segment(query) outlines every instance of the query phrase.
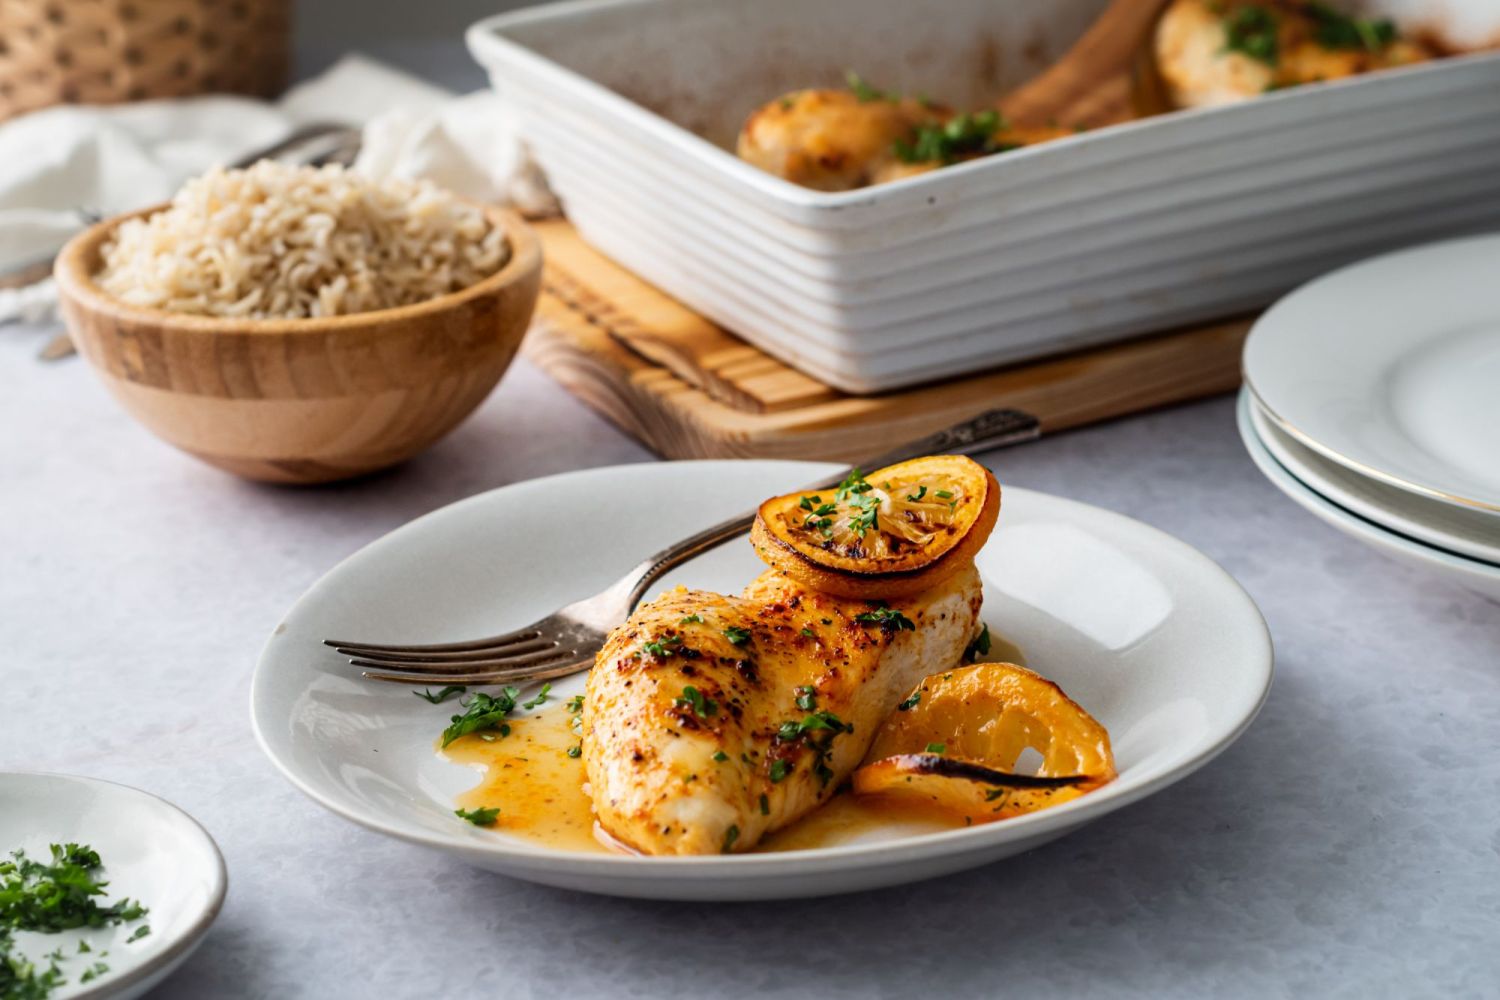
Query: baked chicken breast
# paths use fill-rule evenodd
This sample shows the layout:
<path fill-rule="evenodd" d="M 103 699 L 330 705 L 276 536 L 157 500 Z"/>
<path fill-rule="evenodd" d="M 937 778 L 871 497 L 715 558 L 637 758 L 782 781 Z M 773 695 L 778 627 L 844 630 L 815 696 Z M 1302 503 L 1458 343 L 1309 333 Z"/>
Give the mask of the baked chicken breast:
<path fill-rule="evenodd" d="M 597 820 L 606 832 L 628 847 L 657 856 L 743 851 L 822 804 L 860 763 L 883 720 L 922 678 L 958 662 L 976 630 L 982 597 L 979 575 L 971 563 L 931 589 L 886 605 L 807 591 L 776 570 L 765 572 L 738 597 L 678 588 L 645 605 L 611 633 L 589 676 L 582 717 L 582 752 Z"/>

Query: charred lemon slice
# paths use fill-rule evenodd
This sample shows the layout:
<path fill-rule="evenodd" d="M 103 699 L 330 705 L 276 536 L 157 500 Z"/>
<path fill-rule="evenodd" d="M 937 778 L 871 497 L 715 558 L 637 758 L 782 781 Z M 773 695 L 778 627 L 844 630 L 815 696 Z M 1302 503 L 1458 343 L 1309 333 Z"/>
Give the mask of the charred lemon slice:
<path fill-rule="evenodd" d="M 1116 777 L 1108 731 L 1053 683 L 1024 667 L 1003 663 L 984 663 L 928 677 L 884 724 L 862 766 L 853 774 L 853 789 L 859 795 L 881 795 L 930 805 L 977 823 L 1007 818 L 1075 799 Z M 1034 775 L 1014 773 L 1018 759 L 1030 747 L 1042 757 Z"/>
<path fill-rule="evenodd" d="M 974 557 L 994 528 L 1000 505 L 1001 487 L 986 468 L 962 456 L 934 456 L 907 461 L 863 476 L 857 470 L 835 489 L 814 493 L 793 493 L 768 500 L 760 506 L 750 539 L 763 560 L 809 589 L 837 596 L 860 599 L 889 599 L 910 596 L 944 581 Z"/>

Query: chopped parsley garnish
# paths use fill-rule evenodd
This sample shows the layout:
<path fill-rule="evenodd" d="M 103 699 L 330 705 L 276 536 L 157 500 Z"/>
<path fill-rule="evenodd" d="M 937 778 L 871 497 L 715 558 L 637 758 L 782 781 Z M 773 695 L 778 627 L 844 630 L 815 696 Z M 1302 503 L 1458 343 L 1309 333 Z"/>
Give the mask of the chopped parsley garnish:
<path fill-rule="evenodd" d="M 907 500 L 911 502 L 920 502 L 925 496 L 927 492 L 927 486 L 922 484 L 916 494 L 908 494 Z"/>
<path fill-rule="evenodd" d="M 729 759 L 728 755 L 721 750 L 717 750 L 712 756 L 712 760 L 722 763 Z"/>
<path fill-rule="evenodd" d="M 1008 790 L 1004 788 L 997 788 L 986 792 L 985 799 L 986 802 L 991 802 L 1004 796 Z"/>
<path fill-rule="evenodd" d="M 148 912 L 138 901 L 122 899 L 109 906 L 101 906 L 95 897 L 104 897 L 107 882 L 100 879 L 102 863 L 99 855 L 88 846 L 70 843 L 65 845 L 50 844 L 51 861 L 46 863 L 27 858 L 23 851 L 12 852 L 11 859 L 0 863 L 0 930 L 16 929 L 48 933 L 75 928 L 97 928 L 138 919 Z"/>
<path fill-rule="evenodd" d="M 759 795 L 759 801 L 760 811 L 762 815 L 769 815 L 769 808 L 768 797 L 764 794 Z"/>
<path fill-rule="evenodd" d="M 921 689 L 916 690 L 910 696 L 898 704 L 897 710 L 905 712 L 915 707 L 921 701 Z"/>
<path fill-rule="evenodd" d="M 486 826 L 493 825 L 497 820 L 500 811 L 499 807 L 485 807 L 472 810 L 455 809 L 455 815 L 477 826 Z"/>
<path fill-rule="evenodd" d="M 463 694 L 467 690 L 465 686 L 457 685 L 449 685 L 434 693 L 429 689 L 413 693 L 417 696 L 426 700 L 432 704 L 440 704 L 455 694 Z"/>
<path fill-rule="evenodd" d="M 581 744 L 575 744 L 567 748 L 565 752 L 568 757 L 576 759 L 581 756 Z"/>
<path fill-rule="evenodd" d="M 849 502 L 858 512 L 850 515 L 849 520 L 849 527 L 862 537 L 869 531 L 878 529 L 878 513 L 882 502 L 880 498 L 875 496 L 862 495 L 853 497 Z"/>
<path fill-rule="evenodd" d="M 805 495 L 800 498 L 799 506 L 802 510 L 811 511 L 817 506 L 821 504 L 821 496 L 817 495 L 807 496 Z"/>
<path fill-rule="evenodd" d="M 728 853 L 741 834 L 737 825 L 730 825 L 725 832 L 723 844 L 723 853 Z"/>
<path fill-rule="evenodd" d="M 18 849 L 0 864 L 0 997 L 4 1000 L 42 1000 L 67 981 L 59 964 L 73 958 L 56 947 L 44 957 L 45 967 L 14 950 L 13 932 L 18 930 L 48 933 L 81 928 L 100 928 L 141 919 L 148 911 L 139 902 L 124 898 L 106 907 L 99 902 L 107 894 L 100 856 L 85 844 L 50 845 L 50 862 L 35 861 Z M 98 960 L 81 974 L 80 982 L 88 983 L 109 971 L 109 966 Z M 139 925 L 127 940 L 135 941 L 151 933 L 148 924 Z M 79 940 L 75 955 L 93 952 L 87 941 Z"/>
<path fill-rule="evenodd" d="M 584 695 L 580 694 L 572 697 L 566 704 L 566 708 L 570 714 L 576 714 L 581 712 L 584 704 Z"/>
<path fill-rule="evenodd" d="M 932 754 L 943 754 L 946 750 L 946 743 L 933 742 L 926 745 L 925 752 Z"/>
<path fill-rule="evenodd" d="M 880 626 L 883 631 L 889 634 L 905 630 L 915 630 L 915 624 L 897 609 L 884 607 L 861 613 L 855 616 L 853 620 L 859 624 Z"/>
<path fill-rule="evenodd" d="M 849 89 L 860 103 L 866 103 L 883 100 L 894 101 L 899 99 L 897 95 L 882 91 L 872 86 L 853 70 L 846 70 L 845 77 Z"/>
<path fill-rule="evenodd" d="M 975 662 L 979 656 L 988 655 L 993 645 L 987 623 L 979 635 L 969 644 L 965 651 L 964 657 L 969 662 Z"/>
<path fill-rule="evenodd" d="M 772 783 L 778 783 L 785 779 L 791 769 L 786 760 L 778 759 L 771 763 L 769 770 L 769 777 Z"/>
<path fill-rule="evenodd" d="M 715 715 L 718 710 L 718 703 L 714 699 L 706 698 L 695 686 L 689 685 L 683 688 L 682 695 L 674 700 L 674 706 L 686 708 L 700 718 L 707 719 Z"/>
<path fill-rule="evenodd" d="M 749 629 L 732 626 L 723 630 L 723 634 L 733 646 L 743 646 L 751 637 L 751 633 Z"/>
<path fill-rule="evenodd" d="M 680 619 L 680 624 L 701 624 L 703 621 L 702 617 L 698 614 L 694 613 Z"/>
<path fill-rule="evenodd" d="M 874 487 L 866 481 L 863 472 L 856 466 L 837 487 L 835 493 L 835 501 L 843 503 L 850 502 L 853 497 L 872 491 Z"/>
<path fill-rule="evenodd" d="M 816 707 L 816 692 L 814 687 L 810 685 L 807 685 L 796 688 L 797 694 L 795 702 L 798 708 L 807 711 L 813 711 Z"/>
<path fill-rule="evenodd" d="M 1000 141 L 996 135 L 1005 125 L 1004 120 L 996 110 L 986 109 L 971 113 L 957 115 L 943 123 L 919 125 L 910 141 L 903 139 L 896 140 L 893 148 L 898 159 L 908 163 L 938 162 L 950 164 L 965 156 L 991 154 L 1018 148 L 1017 144 Z"/>
<path fill-rule="evenodd" d="M 809 627 L 805 627 L 800 630 L 800 634 L 805 637 L 814 639 L 817 637 L 815 632 Z"/>
<path fill-rule="evenodd" d="M 522 704 L 522 707 L 529 710 L 537 707 L 546 702 L 551 688 L 550 682 L 544 682 L 537 694 L 534 698 Z"/>
<path fill-rule="evenodd" d="M 682 640 L 681 636 L 675 635 L 670 635 L 644 643 L 641 648 L 641 652 L 659 659 L 664 659 L 673 655 L 673 647 L 681 644 Z"/>
<path fill-rule="evenodd" d="M 781 724 L 776 733 L 777 742 L 788 743 L 801 740 L 814 754 L 814 772 L 825 786 L 832 778 L 833 772 L 827 765 L 834 739 L 841 733 L 853 733 L 853 725 L 844 722 L 834 713 L 827 711 L 817 711 L 806 716 L 800 721 L 790 720 Z M 775 765 L 773 765 L 772 781 L 780 780 L 775 777 Z M 814 733 L 822 733 L 821 738 L 814 737 Z"/>
<path fill-rule="evenodd" d="M 1319 45 L 1327 49 L 1364 49 L 1373 53 L 1380 52 L 1399 39 L 1399 33 L 1395 23 L 1388 19 L 1359 18 L 1348 15 L 1322 2 L 1309 2 L 1304 11 L 1315 24 L 1314 37 Z"/>
<path fill-rule="evenodd" d="M 1260 6 L 1250 5 L 1237 8 L 1224 19 L 1226 35 L 1225 50 L 1240 53 L 1271 66 L 1277 66 L 1279 59 L 1278 18 L 1270 9 Z"/>
<path fill-rule="evenodd" d="M 954 495 L 952 492 L 945 490 L 935 490 L 935 496 L 942 499 L 949 500 L 953 499 Z"/>
<path fill-rule="evenodd" d="M 452 716 L 450 725 L 443 731 L 441 745 L 445 747 L 460 737 L 473 733 L 494 730 L 505 736 L 509 734 L 510 727 L 504 720 L 509 713 L 515 709 L 518 689 L 507 685 L 497 697 L 477 691 L 468 701 L 461 701 L 467 710 L 464 714 Z"/>

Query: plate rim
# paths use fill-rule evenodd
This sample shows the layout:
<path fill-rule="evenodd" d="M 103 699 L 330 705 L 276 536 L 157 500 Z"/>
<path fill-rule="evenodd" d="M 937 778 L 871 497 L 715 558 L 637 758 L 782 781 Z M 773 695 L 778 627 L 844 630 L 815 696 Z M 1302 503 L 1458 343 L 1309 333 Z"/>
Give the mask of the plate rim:
<path fill-rule="evenodd" d="M 1247 392 L 1242 392 L 1236 406 L 1240 435 L 1252 460 L 1265 477 L 1283 494 L 1327 522 L 1345 526 L 1372 544 L 1400 550 L 1429 564 L 1440 564 L 1449 569 L 1484 578 L 1500 581 L 1500 568 L 1417 540 L 1389 529 L 1343 507 L 1305 483 L 1279 462 L 1257 435 L 1249 416 L 1253 397 Z"/>
<path fill-rule="evenodd" d="M 1487 232 L 1422 243 L 1374 255 L 1332 270 L 1297 287 L 1273 304 L 1254 324 L 1247 338 L 1243 353 L 1242 373 L 1244 386 L 1252 395 L 1264 414 L 1289 436 L 1335 463 L 1399 489 L 1468 509 L 1475 509 L 1500 516 L 1500 496 L 1493 500 L 1471 497 L 1387 471 L 1341 452 L 1300 428 L 1270 404 L 1264 391 L 1255 386 L 1250 358 L 1257 331 L 1271 328 L 1265 324 L 1277 319 L 1277 313 L 1288 303 L 1307 294 L 1324 293 L 1326 288 L 1366 269 L 1404 259 L 1416 259 L 1464 245 L 1490 243 L 1500 248 L 1500 232 Z"/>
<path fill-rule="evenodd" d="M 1267 701 L 1275 673 L 1274 642 L 1262 612 L 1251 596 L 1227 570 L 1195 547 L 1147 523 L 1104 508 L 1039 491 L 1013 486 L 1005 489 L 1118 519 L 1200 561 L 1203 569 L 1217 575 L 1254 621 L 1255 660 L 1265 662 L 1258 692 L 1240 718 L 1188 761 L 1129 787 L 1114 791 L 1108 786 L 1078 800 L 995 824 L 986 824 L 920 834 L 898 840 L 777 852 L 681 856 L 591 854 L 510 842 L 473 840 L 395 825 L 342 804 L 303 779 L 288 760 L 283 760 L 264 733 L 257 705 L 271 672 L 270 663 L 280 624 L 265 641 L 253 672 L 249 703 L 252 729 L 259 747 L 286 780 L 320 806 L 357 825 L 406 842 L 448 852 L 476 853 L 517 863 L 532 871 L 604 876 L 624 880 L 690 875 L 732 877 L 787 875 L 812 867 L 822 871 L 844 871 L 869 866 L 872 861 L 893 862 L 978 853 L 1013 841 L 1038 840 L 1057 835 L 1133 803 L 1187 777 L 1226 750 L 1251 726 Z M 280 618 L 283 624 L 304 601 L 329 586 L 347 563 L 384 544 L 410 526 L 516 486 L 559 481 L 625 469 L 762 465 L 803 466 L 814 475 L 839 468 L 833 463 L 777 459 L 712 459 L 620 464 L 575 470 L 504 485 L 449 503 L 395 527 L 339 561 L 309 586 Z"/>
<path fill-rule="evenodd" d="M 1488 558 L 1457 547 L 1477 545 L 1449 532 L 1422 525 L 1418 517 L 1395 511 L 1395 516 L 1417 524 L 1435 537 L 1445 537 L 1457 539 L 1458 546 L 1429 539 L 1385 521 L 1375 513 L 1366 513 L 1357 508 L 1363 505 L 1385 514 L 1386 508 L 1376 502 L 1344 498 L 1345 490 L 1336 482 L 1324 478 L 1316 468 L 1304 465 L 1295 453 L 1285 451 L 1281 443 L 1267 436 L 1266 429 L 1273 434 L 1281 432 L 1281 428 L 1262 411 L 1257 397 L 1252 392 L 1247 416 L 1259 442 L 1284 470 L 1303 486 L 1351 514 L 1392 534 L 1407 538 L 1418 544 L 1485 565 L 1500 568 L 1500 544 L 1493 546 L 1494 558 Z M 1404 492 L 1400 495 L 1418 502 L 1426 502 L 1431 498 Z M 1356 470 L 1329 462 L 1349 475 L 1360 475 Z M 1442 509 L 1469 510 L 1470 508 L 1444 504 Z M 1314 452 L 1312 458 L 1324 460 L 1322 454 Z M 1301 443 L 1294 439 L 1288 443 L 1297 447 Z M 1500 522 L 1495 529 L 1500 533 Z"/>
<path fill-rule="evenodd" d="M 9 777 L 36 778 L 107 786 L 160 803 L 188 822 L 207 845 L 213 862 L 213 877 L 210 900 L 185 931 L 160 954 L 117 977 L 102 978 L 97 984 L 72 995 L 68 1000 L 105 1000 L 136 986 L 156 975 L 174 970 L 177 964 L 186 960 L 203 939 L 218 917 L 227 898 L 229 878 L 227 864 L 220 847 L 204 825 L 184 809 L 160 795 L 120 781 L 55 771 L 0 769 L 0 783 Z"/>

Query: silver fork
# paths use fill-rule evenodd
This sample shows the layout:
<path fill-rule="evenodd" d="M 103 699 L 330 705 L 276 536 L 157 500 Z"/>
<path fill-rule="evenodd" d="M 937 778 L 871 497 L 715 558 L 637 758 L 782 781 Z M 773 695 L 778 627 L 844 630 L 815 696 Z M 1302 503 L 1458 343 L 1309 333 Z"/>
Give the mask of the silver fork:
<path fill-rule="evenodd" d="M 325 640 L 370 679 L 408 683 L 451 683 L 482 684 L 547 679 L 587 670 L 610 629 L 627 619 L 651 584 L 673 568 L 749 531 L 756 513 L 753 509 L 697 533 L 645 559 L 605 590 L 569 605 L 525 627 L 491 637 L 451 643 L 407 645 Z M 897 448 L 862 465 L 871 469 L 931 454 L 970 454 L 1037 438 L 1040 432 L 1038 419 L 1018 410 L 993 410 Z M 806 493 L 829 489 L 843 481 L 856 467 L 803 488 Z"/>

